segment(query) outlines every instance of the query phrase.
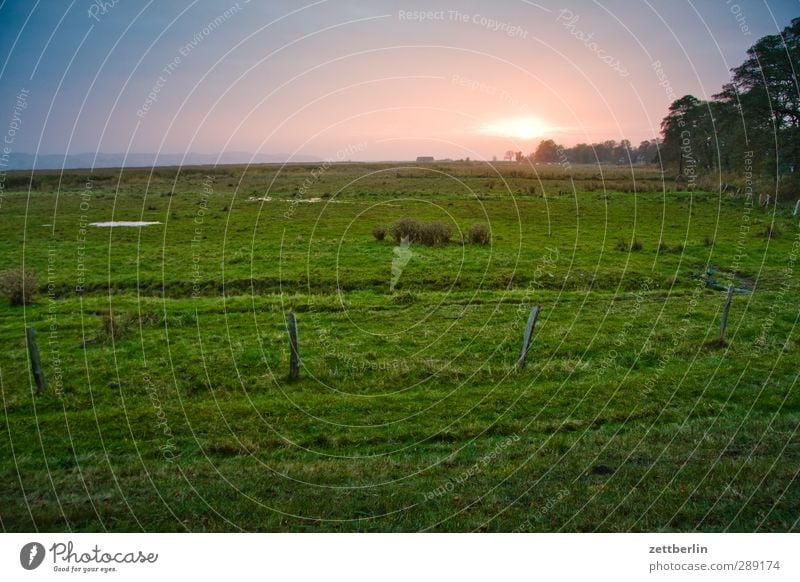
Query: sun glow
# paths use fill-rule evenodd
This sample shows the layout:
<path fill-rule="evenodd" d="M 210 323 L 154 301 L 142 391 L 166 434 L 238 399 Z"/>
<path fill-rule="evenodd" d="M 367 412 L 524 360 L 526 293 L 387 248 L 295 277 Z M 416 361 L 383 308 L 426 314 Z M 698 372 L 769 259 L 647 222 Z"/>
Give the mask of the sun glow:
<path fill-rule="evenodd" d="M 484 124 L 480 129 L 481 134 L 499 137 L 505 137 L 523 140 L 529 140 L 540 137 L 546 134 L 550 128 L 541 119 L 529 118 L 506 119 Z"/>

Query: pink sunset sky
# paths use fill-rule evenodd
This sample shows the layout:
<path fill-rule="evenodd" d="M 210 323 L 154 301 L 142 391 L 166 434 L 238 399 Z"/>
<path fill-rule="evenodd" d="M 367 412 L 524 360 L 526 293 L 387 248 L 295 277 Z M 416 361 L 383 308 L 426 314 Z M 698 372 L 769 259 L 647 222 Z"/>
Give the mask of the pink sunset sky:
<path fill-rule="evenodd" d="M 351 159 L 400 160 L 428 154 L 437 157 L 487 159 L 511 149 L 530 153 L 544 136 L 566 144 L 628 138 L 634 143 L 656 136 L 670 101 L 689 92 L 703 99 L 715 94 L 758 37 L 779 32 L 796 13 L 797 2 L 698 0 L 528 2 L 524 0 L 425 2 L 374 1 L 239 2 L 102 3 L 65 6 L 60 2 L 6 2 L 0 9 L 2 53 L 9 55 L 1 71 L 0 102 L 9 112 L 20 89 L 31 91 L 15 151 L 51 153 L 112 152 L 245 152 L 330 157 L 347 150 Z"/>

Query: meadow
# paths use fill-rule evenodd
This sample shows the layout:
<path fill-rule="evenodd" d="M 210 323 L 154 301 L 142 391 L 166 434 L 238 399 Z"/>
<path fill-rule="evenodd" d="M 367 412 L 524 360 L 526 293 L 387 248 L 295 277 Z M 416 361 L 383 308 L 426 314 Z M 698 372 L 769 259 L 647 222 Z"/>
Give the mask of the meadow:
<path fill-rule="evenodd" d="M 800 228 L 791 208 L 718 192 L 689 192 L 654 167 L 541 166 L 458 162 L 425 164 L 271 165 L 10 173 L 0 203 L 0 271 L 20 267 L 37 271 L 39 294 L 31 305 L 15 306 L 0 298 L 0 527 L 10 531 L 793 531 L 800 517 L 800 392 L 797 385 Z M 375 241 L 372 228 L 405 218 L 443 223 L 453 229 L 450 243 L 432 246 L 411 244 L 400 266 L 393 237 Z M 48 387 L 37 395 L 24 339 L 27 326 L 35 328 Z M 285 313 L 296 313 L 302 373 L 289 381 L 289 349 Z M 525 369 L 515 368 L 527 315 L 537 302 L 541 307 Z M 724 341 L 717 336 L 728 283 L 735 287 Z M 465 234 L 472 224 L 489 225 L 490 244 L 473 244 Z M 98 228 L 90 223 L 115 220 L 158 222 L 141 228 Z"/>

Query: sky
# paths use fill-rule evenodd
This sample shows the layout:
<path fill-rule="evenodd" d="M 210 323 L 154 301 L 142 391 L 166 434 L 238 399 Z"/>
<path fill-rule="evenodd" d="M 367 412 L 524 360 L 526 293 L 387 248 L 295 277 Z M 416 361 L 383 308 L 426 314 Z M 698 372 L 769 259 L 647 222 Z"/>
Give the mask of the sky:
<path fill-rule="evenodd" d="M 441 158 L 489 159 L 511 149 L 531 153 L 543 137 L 563 144 L 628 139 L 635 143 L 656 136 L 670 101 L 689 93 L 705 100 L 717 92 L 759 37 L 780 32 L 800 11 L 799 0 L 444 0 L 297 0 L 172 0 L 168 2 L 121 0 L 0 0 L 0 134 L 13 127 L 11 151 L 42 154 L 181 152 L 213 153 L 234 152 L 315 156 L 326 159 L 407 160 L 423 154 Z"/>

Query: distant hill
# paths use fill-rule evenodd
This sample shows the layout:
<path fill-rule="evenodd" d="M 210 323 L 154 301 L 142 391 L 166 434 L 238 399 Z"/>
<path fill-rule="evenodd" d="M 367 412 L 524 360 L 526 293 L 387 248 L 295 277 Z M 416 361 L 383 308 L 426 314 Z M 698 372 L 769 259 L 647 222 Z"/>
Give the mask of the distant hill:
<path fill-rule="evenodd" d="M 246 152 L 228 152 L 221 155 L 190 153 L 186 154 L 156 153 L 117 154 L 113 153 L 49 154 L 35 156 L 24 153 L 10 154 L 8 164 L 3 170 L 58 169 L 99 168 L 171 166 L 182 165 L 218 165 L 256 163 L 281 163 L 289 161 L 293 163 L 317 163 L 323 160 L 315 156 L 280 154 L 259 154 L 254 156 Z"/>

